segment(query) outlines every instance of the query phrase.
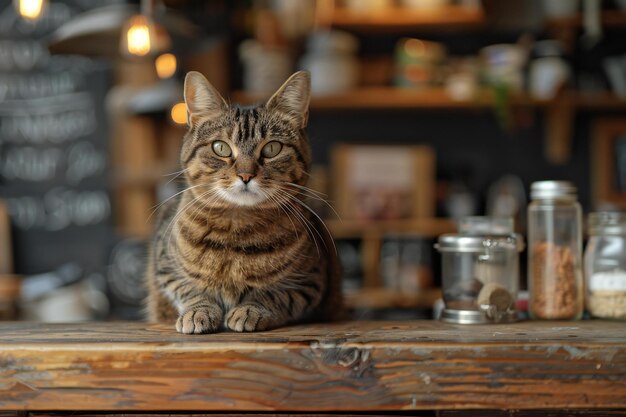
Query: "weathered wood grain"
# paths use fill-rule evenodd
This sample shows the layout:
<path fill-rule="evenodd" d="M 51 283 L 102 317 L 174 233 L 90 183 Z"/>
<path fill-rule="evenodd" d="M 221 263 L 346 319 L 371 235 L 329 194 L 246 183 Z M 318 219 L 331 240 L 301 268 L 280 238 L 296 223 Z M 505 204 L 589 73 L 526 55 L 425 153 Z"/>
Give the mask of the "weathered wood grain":
<path fill-rule="evenodd" d="M 265 417 L 394 417 L 403 416 L 426 417 L 622 417 L 626 416 L 626 410 L 597 410 L 589 409 L 587 410 L 461 410 L 417 411 L 388 414 L 344 414 L 330 413 L 320 414 L 300 413 L 296 414 L 288 413 L 239 414 L 203 413 L 184 414 L 176 413 L 141 414 L 115 413 L 108 414 L 100 413 L 46 413 L 34 412 L 28 413 L 28 417 L 62 417 L 70 415 L 74 417 L 250 417 L 258 415 Z M 0 417 L 4 416 L 0 412 Z"/>
<path fill-rule="evenodd" d="M 201 413 L 186 414 L 176 413 L 155 413 L 151 414 L 139 413 L 132 414 L 124 413 L 85 413 L 63 412 L 49 413 L 31 412 L 28 417 L 63 417 L 67 416 L 76 417 L 250 417 L 254 416 L 273 417 L 327 417 L 331 415 L 335 417 L 398 417 L 397 413 L 391 414 L 334 414 L 327 414 L 277 413 L 256 413 L 251 415 L 248 413 L 243 414 Z M 434 417 L 434 412 L 425 411 L 423 412 L 415 412 L 414 416 Z M 517 417 L 515 416 L 506 416 L 509 417 Z M 591 417 L 587 415 L 583 417 Z"/>
<path fill-rule="evenodd" d="M 0 324 L 0 410 L 206 411 L 239 412 L 381 412 L 456 409 L 626 409 L 626 323 L 597 321 L 585 322 L 530 322 L 507 325 L 461 326 L 428 321 L 412 322 L 353 322 L 329 325 L 294 326 L 269 332 L 250 334 L 221 333 L 212 335 L 182 336 L 166 326 L 141 323 L 92 323 L 64 325 L 17 323 Z"/>

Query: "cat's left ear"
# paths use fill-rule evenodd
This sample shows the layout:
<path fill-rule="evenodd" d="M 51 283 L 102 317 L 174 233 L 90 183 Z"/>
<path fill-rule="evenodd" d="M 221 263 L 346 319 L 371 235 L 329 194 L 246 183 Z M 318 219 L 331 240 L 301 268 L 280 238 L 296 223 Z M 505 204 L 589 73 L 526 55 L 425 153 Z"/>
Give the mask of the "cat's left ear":
<path fill-rule="evenodd" d="M 200 72 L 191 71 L 185 76 L 184 89 L 184 97 L 188 113 L 188 125 L 191 125 L 201 118 L 217 118 L 227 111 L 228 106 L 226 102 L 219 93 Z"/>
<path fill-rule="evenodd" d="M 308 71 L 299 71 L 292 75 L 267 102 L 266 107 L 280 112 L 288 116 L 298 128 L 305 128 L 307 124 L 310 98 L 310 75 Z"/>

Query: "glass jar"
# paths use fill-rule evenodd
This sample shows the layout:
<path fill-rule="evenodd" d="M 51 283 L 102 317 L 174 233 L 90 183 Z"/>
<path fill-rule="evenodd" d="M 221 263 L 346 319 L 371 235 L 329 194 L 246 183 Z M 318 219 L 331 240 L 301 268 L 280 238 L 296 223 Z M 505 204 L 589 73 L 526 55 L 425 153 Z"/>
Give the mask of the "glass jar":
<path fill-rule="evenodd" d="M 519 285 L 519 253 L 523 248 L 523 238 L 512 233 L 512 221 L 503 234 L 494 234 L 477 222 L 475 217 L 471 220 L 461 221 L 461 230 L 465 233 L 441 235 L 436 246 L 442 257 L 442 280 L 443 298 L 445 306 L 442 316 L 443 321 L 458 323 L 476 323 L 509 322 L 516 320 L 515 303 Z M 470 224 L 469 228 L 463 226 Z"/>
<path fill-rule="evenodd" d="M 531 184 L 531 202 L 528 208 L 528 268 L 529 314 L 532 319 L 556 319 L 575 320 L 581 318 L 583 310 L 582 241 L 582 213 L 580 205 L 577 201 L 577 189 L 572 183 L 561 181 L 542 181 Z"/>
<path fill-rule="evenodd" d="M 588 225 L 589 238 L 585 252 L 586 302 L 587 309 L 592 316 L 601 318 L 626 319 L 626 213 L 607 212 L 589 214 Z"/>

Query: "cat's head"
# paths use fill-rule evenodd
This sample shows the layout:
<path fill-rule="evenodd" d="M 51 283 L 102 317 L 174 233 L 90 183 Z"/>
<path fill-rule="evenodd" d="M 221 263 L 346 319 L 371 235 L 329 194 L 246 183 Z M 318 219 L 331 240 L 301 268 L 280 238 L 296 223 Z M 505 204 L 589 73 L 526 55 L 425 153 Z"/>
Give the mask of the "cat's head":
<path fill-rule="evenodd" d="M 181 153 L 181 161 L 189 186 L 196 197 L 203 200 L 229 204 L 235 206 L 254 206 L 273 205 L 285 197 L 284 193 L 294 194 L 293 188 L 287 187 L 285 183 L 304 185 L 310 160 L 310 151 L 304 130 L 307 124 L 310 95 L 310 77 L 308 72 L 300 71 L 291 76 L 267 102 L 261 105 L 246 107 L 228 104 L 212 85 L 199 72 L 189 72 L 185 79 L 184 93 L 188 114 L 189 129 L 185 137 Z"/>

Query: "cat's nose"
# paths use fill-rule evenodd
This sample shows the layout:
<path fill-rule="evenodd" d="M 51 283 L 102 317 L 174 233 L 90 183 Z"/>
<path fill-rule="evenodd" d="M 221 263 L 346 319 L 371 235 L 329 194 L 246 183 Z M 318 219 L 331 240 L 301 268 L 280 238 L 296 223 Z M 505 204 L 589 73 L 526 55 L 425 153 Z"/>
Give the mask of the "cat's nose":
<path fill-rule="evenodd" d="M 250 180 L 256 176 L 255 174 L 249 173 L 240 173 L 238 174 L 237 174 L 242 180 L 246 185 Z"/>

